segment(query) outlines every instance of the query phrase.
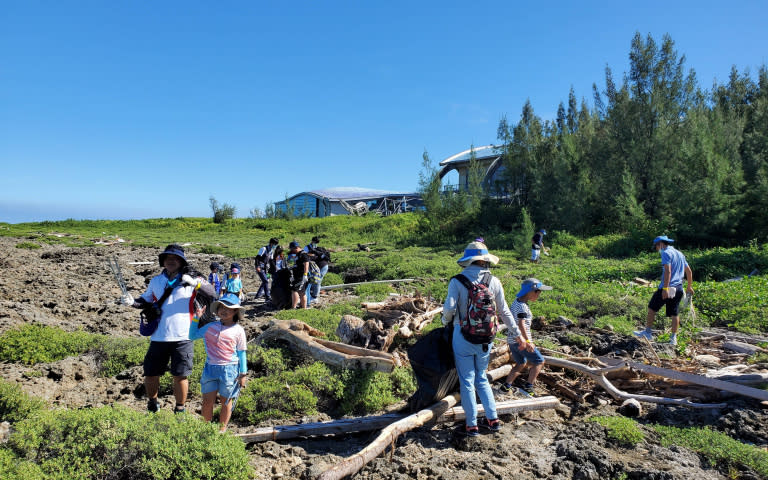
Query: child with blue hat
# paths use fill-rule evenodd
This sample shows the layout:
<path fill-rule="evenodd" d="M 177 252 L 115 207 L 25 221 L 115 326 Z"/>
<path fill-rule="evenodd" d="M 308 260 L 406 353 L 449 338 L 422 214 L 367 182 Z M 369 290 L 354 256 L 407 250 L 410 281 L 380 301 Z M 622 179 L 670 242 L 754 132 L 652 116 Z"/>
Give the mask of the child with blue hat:
<path fill-rule="evenodd" d="M 517 292 L 515 301 L 510 306 L 510 310 L 517 323 L 520 333 L 525 341 L 525 346 L 521 348 L 516 338 L 508 338 L 509 350 L 515 365 L 506 378 L 504 383 L 501 387 L 501 391 L 506 392 L 510 391 L 526 364 L 530 364 L 528 382 L 518 382 L 520 387 L 529 395 L 535 395 L 534 386 L 537 377 L 544 365 L 544 359 L 540 352 L 533 342 L 531 333 L 532 313 L 527 302 L 534 302 L 538 300 L 541 291 L 553 290 L 551 286 L 545 285 L 536 278 L 527 278 L 522 282 L 520 290 Z"/>

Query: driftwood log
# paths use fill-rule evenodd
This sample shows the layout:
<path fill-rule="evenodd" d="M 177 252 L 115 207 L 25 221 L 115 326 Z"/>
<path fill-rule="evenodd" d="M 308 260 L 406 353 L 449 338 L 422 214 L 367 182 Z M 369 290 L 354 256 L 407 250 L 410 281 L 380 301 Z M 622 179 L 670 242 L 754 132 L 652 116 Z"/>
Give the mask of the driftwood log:
<path fill-rule="evenodd" d="M 341 461 L 331 468 L 318 476 L 318 480 L 338 480 L 354 474 L 384 451 L 388 445 L 392 445 L 401 434 L 424 425 L 438 418 L 459 402 L 459 394 L 453 394 L 444 398 L 430 407 L 393 423 L 386 427 L 373 442 L 356 454 Z M 511 369 L 510 365 L 505 366 L 486 373 L 490 380 L 495 380 L 507 375 Z"/>
<path fill-rule="evenodd" d="M 544 356 L 545 360 L 548 365 L 575 370 L 585 374 L 601 387 L 615 399 L 619 400 L 634 399 L 642 402 L 662 404 L 667 404 L 683 406 L 691 408 L 723 408 L 727 404 L 704 404 L 692 402 L 687 399 L 678 399 L 646 395 L 632 394 L 626 392 L 619 389 L 615 386 L 605 377 L 606 373 L 627 368 L 631 362 L 623 363 L 598 369 L 590 367 L 574 362 L 556 357 Z M 652 368 L 658 368 L 660 367 L 645 366 Z M 767 397 L 768 392 L 765 392 Z"/>
<path fill-rule="evenodd" d="M 308 331 L 316 331 L 302 322 L 294 321 L 276 321 L 256 339 L 256 345 L 272 340 L 281 340 L 286 341 L 299 351 L 327 364 L 347 369 L 370 369 L 387 373 L 391 373 L 396 365 L 394 357 L 390 353 L 369 350 L 337 342 L 316 338 L 310 335 Z M 306 326 L 306 329 L 301 329 L 302 325 Z"/>
<path fill-rule="evenodd" d="M 260 428 L 252 433 L 237 434 L 236 436 L 246 443 L 283 440 L 301 437 L 355 433 L 365 431 L 378 430 L 407 417 L 407 414 L 395 413 L 383 415 L 342 419 L 333 421 L 281 426 Z M 556 407 L 560 403 L 556 397 L 548 396 L 532 399 L 512 400 L 496 403 L 498 415 L 507 415 L 524 411 L 536 410 Z M 463 408 L 458 405 L 447 410 L 433 421 L 437 424 L 454 422 L 464 420 L 465 416 Z M 484 415 L 483 405 L 478 405 L 478 415 Z"/>
<path fill-rule="evenodd" d="M 402 279 L 382 280 L 363 282 L 349 283 L 345 284 L 329 285 L 328 286 L 324 285 L 320 287 L 320 290 L 327 290 L 343 288 L 352 287 L 360 285 L 370 284 L 387 283 L 403 283 L 416 281 L 417 279 L 410 278 L 406 279 Z"/>

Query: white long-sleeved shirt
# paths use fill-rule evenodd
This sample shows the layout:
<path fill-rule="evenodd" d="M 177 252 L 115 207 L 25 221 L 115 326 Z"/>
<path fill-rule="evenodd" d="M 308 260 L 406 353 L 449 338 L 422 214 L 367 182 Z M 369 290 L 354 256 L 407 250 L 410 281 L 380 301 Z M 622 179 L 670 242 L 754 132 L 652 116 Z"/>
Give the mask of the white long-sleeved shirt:
<path fill-rule="evenodd" d="M 447 295 L 443 308 L 442 321 L 444 325 L 451 323 L 458 313 L 463 316 L 467 314 L 468 298 L 468 291 L 458 280 L 452 279 L 449 284 Z M 507 332 L 508 340 L 517 341 L 517 338 L 521 336 L 519 329 L 506 302 L 503 287 L 499 279 L 492 275 L 488 287 L 495 299 L 497 314 L 507 328 Z M 476 264 L 472 264 L 464 269 L 461 273 L 467 277 L 472 283 L 476 283 L 480 282 L 485 273 L 489 273 L 491 271 Z"/>

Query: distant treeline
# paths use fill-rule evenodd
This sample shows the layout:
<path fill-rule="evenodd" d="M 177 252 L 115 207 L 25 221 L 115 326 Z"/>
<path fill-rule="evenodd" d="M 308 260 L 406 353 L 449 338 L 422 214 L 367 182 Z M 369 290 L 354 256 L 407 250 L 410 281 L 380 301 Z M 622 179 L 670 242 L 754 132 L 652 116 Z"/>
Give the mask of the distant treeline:
<path fill-rule="evenodd" d="M 759 70 L 757 81 L 733 67 L 726 84 L 715 83 L 709 91 L 699 87 L 694 70 L 684 70 L 685 56 L 678 56 L 671 38 L 666 34 L 659 46 L 650 35 L 646 39 L 636 32 L 630 50 L 630 68 L 619 84 L 608 67 L 602 92 L 593 84 L 593 106 L 578 101 L 572 88 L 566 104 L 560 103 L 555 121 L 541 121 L 529 101 L 524 105 L 518 124 L 501 119 L 497 133 L 504 152 L 503 165 L 492 184 L 480 189 L 481 172 L 470 173 L 470 190 L 485 196 L 481 202 L 464 192 L 451 200 L 435 186 L 436 170 L 429 167 L 426 153 L 424 165 L 427 169 L 420 180 L 429 217 L 453 218 L 455 227 L 479 231 L 494 227 L 502 229 L 528 215 L 534 225 L 581 234 L 620 232 L 669 233 L 690 243 L 701 245 L 743 244 L 754 238 L 764 242 L 768 231 L 768 70 L 764 64 Z M 458 221 L 461 216 L 474 226 Z"/>

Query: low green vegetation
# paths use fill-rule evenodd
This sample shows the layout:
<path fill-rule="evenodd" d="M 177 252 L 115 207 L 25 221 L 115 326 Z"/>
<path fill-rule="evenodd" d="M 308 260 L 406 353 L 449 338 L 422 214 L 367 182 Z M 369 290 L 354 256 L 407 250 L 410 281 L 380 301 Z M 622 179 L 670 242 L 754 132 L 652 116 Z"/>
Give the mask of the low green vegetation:
<path fill-rule="evenodd" d="M 644 440 L 645 436 L 636 421 L 626 417 L 618 416 L 597 416 L 589 418 L 589 421 L 597 423 L 605 427 L 607 431 L 608 437 L 615 440 L 626 447 L 632 447 Z"/>
<path fill-rule="evenodd" d="M 708 461 L 711 467 L 724 468 L 727 472 L 736 471 L 741 467 L 745 467 L 755 472 L 762 477 L 768 477 L 768 452 L 755 446 L 742 443 L 730 437 L 726 434 L 707 428 L 690 427 L 684 428 L 657 425 L 653 427 L 661 436 L 661 444 L 666 447 L 674 445 L 690 449 L 699 453 Z"/>
<path fill-rule="evenodd" d="M 22 242 L 17 244 L 16 244 L 15 248 L 32 250 L 42 248 L 40 244 L 32 242 Z"/>
<path fill-rule="evenodd" d="M 145 339 L 116 338 L 111 336 L 94 334 L 82 331 L 67 332 L 59 328 L 35 324 L 26 324 L 17 328 L 9 330 L 0 337 L 0 360 L 29 365 L 54 362 L 72 356 L 77 356 L 87 352 L 94 353 L 100 365 L 100 374 L 104 376 L 113 376 L 130 367 L 141 364 L 149 342 Z"/>
<path fill-rule="evenodd" d="M 12 423 L 20 421 L 43 409 L 46 404 L 41 400 L 30 396 L 25 393 L 18 384 L 0 379 L 0 422 L 5 421 Z"/>
<path fill-rule="evenodd" d="M 244 480 L 252 478 L 248 454 L 242 441 L 230 435 L 220 435 L 216 425 L 163 411 L 151 415 L 116 406 L 74 410 L 46 410 L 14 424 L 14 430 L 7 444 L 0 448 L 0 465 L 5 480 L 41 478 L 56 480 L 103 478 L 141 478 L 187 480 L 199 479 Z"/>

